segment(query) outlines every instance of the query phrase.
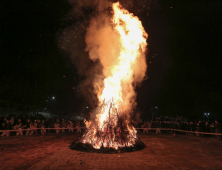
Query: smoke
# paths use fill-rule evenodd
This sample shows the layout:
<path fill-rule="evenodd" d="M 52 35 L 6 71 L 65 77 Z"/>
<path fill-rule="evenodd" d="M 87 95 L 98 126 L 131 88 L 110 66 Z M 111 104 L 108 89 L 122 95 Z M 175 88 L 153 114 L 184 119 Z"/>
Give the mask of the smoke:
<path fill-rule="evenodd" d="M 109 11 L 113 1 L 103 0 L 68 0 L 68 1 L 72 8 L 67 14 L 67 18 L 72 20 L 73 24 L 62 31 L 60 35 L 58 44 L 63 53 L 69 55 L 78 71 L 78 74 L 85 78 L 76 89 L 77 93 L 80 93 L 84 95 L 87 101 L 93 108 L 98 104 L 97 94 L 99 94 L 104 86 L 103 82 L 105 78 L 111 75 L 110 69 L 117 63 L 121 45 L 119 39 L 120 39 L 119 35 L 115 33 L 110 22 L 111 16 Z M 141 83 L 145 76 L 147 68 L 145 54 L 142 52 L 140 57 L 136 59 L 134 69 L 133 79 L 129 83 L 123 84 L 123 99 L 128 101 L 129 105 L 124 109 L 129 110 L 136 106 L 136 94 L 134 90 L 135 86 Z M 122 0 L 120 2 L 125 9 L 132 9 L 136 13 L 144 11 L 142 10 L 147 10 L 151 2 L 150 0 L 139 0 L 141 1 L 130 0 L 126 1 Z"/>
<path fill-rule="evenodd" d="M 103 77 L 100 76 L 95 79 L 94 84 L 94 89 L 95 87 L 97 94 L 101 88 L 103 83 L 103 79 L 106 77 L 111 76 L 111 68 L 116 65 L 120 51 L 120 47 L 119 36 L 114 32 L 112 27 L 110 24 L 110 18 L 111 17 L 106 14 L 100 14 L 99 16 L 91 20 L 90 24 L 85 37 L 86 45 L 86 51 L 88 52 L 89 56 L 92 61 L 96 61 L 99 60 L 102 67 L 103 68 L 102 73 Z"/>
<path fill-rule="evenodd" d="M 133 10 L 133 12 L 136 16 L 139 13 L 143 12 L 145 10 L 149 9 L 150 4 L 153 3 L 157 3 L 157 0 L 68 0 L 68 2 L 72 7 L 68 14 L 71 16 L 81 15 L 85 15 L 84 13 L 84 9 L 87 8 L 95 8 L 93 9 L 97 12 L 100 12 L 106 9 L 112 5 L 112 3 L 119 1 L 120 3 L 123 7 L 124 8 L 128 10 Z"/>
<path fill-rule="evenodd" d="M 107 8 L 111 5 L 111 4 L 112 3 L 107 0 L 68 0 L 69 4 L 73 7 L 72 8 L 69 12 L 69 15 L 75 16 L 76 15 L 84 15 L 84 9 L 88 7 L 93 8 L 94 8 L 94 10 L 99 12 Z"/>

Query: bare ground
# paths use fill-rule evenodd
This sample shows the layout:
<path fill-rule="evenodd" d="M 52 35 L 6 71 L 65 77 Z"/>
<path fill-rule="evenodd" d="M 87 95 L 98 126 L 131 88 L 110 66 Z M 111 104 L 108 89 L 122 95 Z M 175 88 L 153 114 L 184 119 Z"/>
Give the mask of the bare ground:
<path fill-rule="evenodd" d="M 61 133 L 57 134 L 53 133 L 45 134 L 45 136 L 41 138 L 41 135 L 25 136 L 19 136 L 1 137 L 0 140 L 0 169 L 16 169 L 20 170 L 26 169 L 36 163 L 37 163 L 48 156 L 58 151 L 69 144 L 71 141 L 76 139 L 80 137 L 82 135 L 75 133 L 76 134 L 65 133 Z"/>
<path fill-rule="evenodd" d="M 157 135 L 153 133 L 145 134 L 139 133 L 138 136 L 143 140 L 146 145 L 146 148 L 140 151 L 128 153 L 114 154 L 105 154 L 89 153 L 72 150 L 68 147 L 70 143 L 80 137 L 81 137 L 81 134 L 73 133 L 61 133 L 57 134 L 47 134 L 43 137 L 37 136 L 13 136 L 6 138 L 0 138 L 0 169 L 128 169 L 144 169 L 142 170 L 151 169 L 222 169 L 222 140 L 213 139 L 211 138 L 182 135 L 176 135 L 176 137 L 166 133 Z"/>

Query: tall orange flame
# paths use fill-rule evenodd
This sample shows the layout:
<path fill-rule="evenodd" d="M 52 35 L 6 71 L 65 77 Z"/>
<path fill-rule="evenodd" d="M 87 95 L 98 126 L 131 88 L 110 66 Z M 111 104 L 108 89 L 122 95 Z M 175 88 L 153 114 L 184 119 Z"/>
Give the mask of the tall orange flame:
<path fill-rule="evenodd" d="M 108 125 L 112 125 L 112 127 L 116 127 L 117 125 L 119 115 L 132 109 L 132 101 L 135 97 L 135 94 L 133 84 L 136 81 L 141 81 L 144 77 L 146 68 L 145 55 L 146 45 L 147 47 L 146 39 L 148 38 L 148 34 L 145 31 L 140 20 L 135 16 L 131 13 L 126 10 L 121 8 L 119 2 L 113 4 L 113 16 L 111 20 L 113 29 L 115 33 L 120 38 L 115 41 L 119 41 L 120 47 L 119 54 L 117 60 L 114 65 L 109 66 L 110 75 L 104 79 L 104 88 L 97 95 L 100 103 L 101 109 L 97 114 L 96 125 L 87 132 L 84 136 L 82 142 L 87 143 L 91 143 L 95 148 L 99 148 L 103 145 L 105 147 L 111 147 L 116 148 L 121 147 L 125 145 L 130 146 L 134 144 L 134 140 L 136 137 L 136 130 L 132 127 L 129 126 L 126 120 L 126 124 L 129 134 L 127 138 L 128 140 L 126 143 L 118 142 L 113 135 L 109 137 L 105 138 L 101 141 L 97 134 L 99 131 L 103 132 L 109 130 L 112 135 L 113 128 L 109 129 Z M 143 72 L 142 76 L 138 76 L 137 73 L 141 71 Z"/>

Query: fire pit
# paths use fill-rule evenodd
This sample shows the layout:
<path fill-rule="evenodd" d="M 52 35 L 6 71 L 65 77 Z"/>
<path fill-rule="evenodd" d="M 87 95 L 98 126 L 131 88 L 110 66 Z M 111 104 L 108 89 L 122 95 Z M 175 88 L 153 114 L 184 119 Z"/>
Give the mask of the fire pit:
<path fill-rule="evenodd" d="M 134 127 L 133 127 L 123 114 L 118 114 L 117 110 L 113 109 L 113 103 L 111 102 L 109 106 L 109 108 L 108 115 L 109 115 L 108 119 L 103 120 L 103 126 L 99 128 L 99 123 L 100 119 L 97 119 L 92 122 L 89 122 L 85 121 L 85 122 L 87 126 L 88 127 L 86 132 L 83 136 L 82 139 L 74 141 L 70 146 L 70 148 L 76 150 L 89 152 L 104 153 L 111 153 L 130 152 L 138 150 L 145 148 L 145 144 L 140 139 L 136 137 L 136 131 Z M 103 109 L 107 107 L 107 103 L 106 105 L 105 102 L 98 108 L 97 107 L 97 111 L 103 112 Z"/>
<path fill-rule="evenodd" d="M 145 147 L 145 145 L 143 141 L 139 138 L 138 138 L 136 139 L 135 140 L 135 144 L 133 146 L 127 147 L 127 146 L 120 148 L 116 149 L 112 148 L 104 148 L 103 146 L 99 149 L 95 149 L 92 145 L 87 143 L 85 144 L 83 143 L 79 140 L 74 141 L 70 146 L 71 149 L 81 151 L 87 152 L 100 153 L 108 153 L 106 154 L 116 153 L 131 152 L 144 149 Z"/>

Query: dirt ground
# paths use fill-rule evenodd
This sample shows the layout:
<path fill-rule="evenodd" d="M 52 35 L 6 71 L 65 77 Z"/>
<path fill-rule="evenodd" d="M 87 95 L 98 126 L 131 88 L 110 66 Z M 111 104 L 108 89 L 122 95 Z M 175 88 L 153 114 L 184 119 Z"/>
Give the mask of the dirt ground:
<path fill-rule="evenodd" d="M 144 169 L 142 170 L 151 169 L 222 169 L 222 140 L 219 140 L 208 137 L 202 137 L 182 135 L 176 135 L 176 137 L 166 133 L 158 134 L 153 133 L 145 134 L 139 133 L 138 135 L 146 145 L 146 148 L 142 150 L 134 152 L 117 154 L 105 154 L 89 153 L 72 150 L 68 147 L 71 142 L 79 138 L 83 134 L 65 132 L 57 134 L 49 133 L 42 137 L 40 135 L 28 136 L 13 136 L 0 138 L 0 169 L 45 169 L 128 169 Z"/>

